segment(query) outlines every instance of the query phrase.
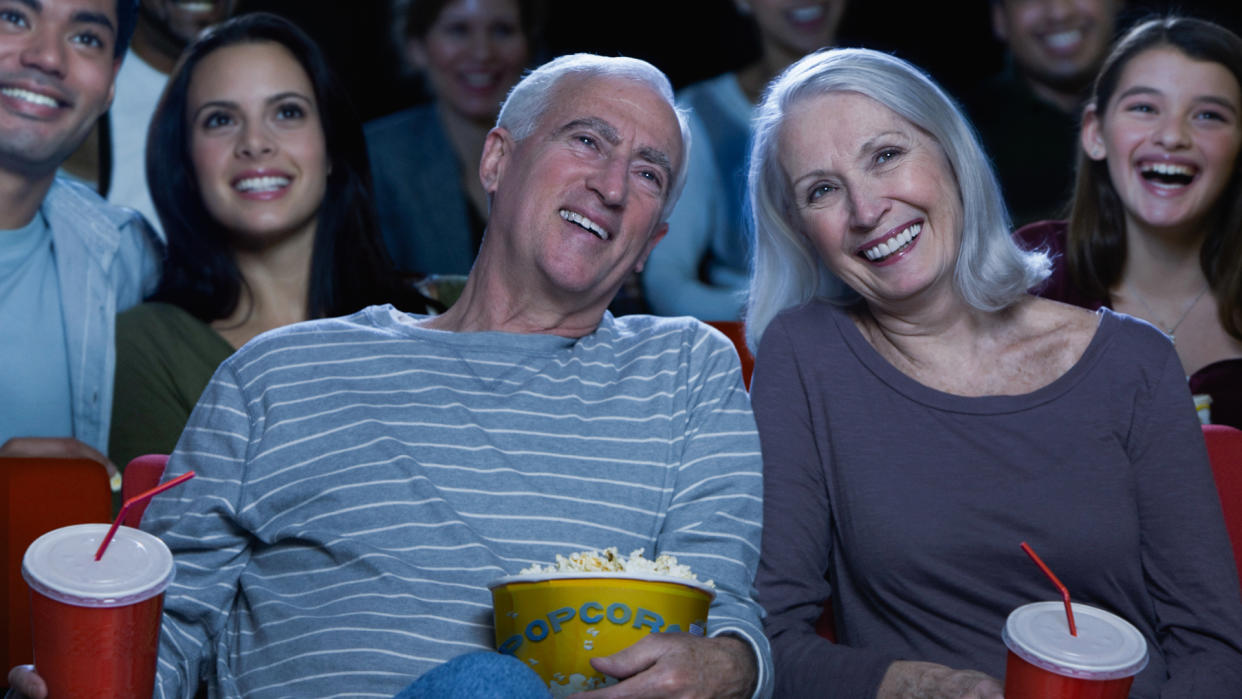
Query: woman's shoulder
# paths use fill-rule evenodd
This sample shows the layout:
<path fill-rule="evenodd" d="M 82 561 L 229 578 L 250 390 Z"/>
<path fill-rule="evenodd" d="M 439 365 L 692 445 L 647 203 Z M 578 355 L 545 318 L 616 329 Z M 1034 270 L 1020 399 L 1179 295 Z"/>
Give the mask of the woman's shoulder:
<path fill-rule="evenodd" d="M 211 329 L 208 325 L 178 306 L 163 302 L 146 302 L 130 308 L 117 315 L 118 334 L 127 333 L 141 333 L 148 334 L 166 331 L 192 329 Z"/>

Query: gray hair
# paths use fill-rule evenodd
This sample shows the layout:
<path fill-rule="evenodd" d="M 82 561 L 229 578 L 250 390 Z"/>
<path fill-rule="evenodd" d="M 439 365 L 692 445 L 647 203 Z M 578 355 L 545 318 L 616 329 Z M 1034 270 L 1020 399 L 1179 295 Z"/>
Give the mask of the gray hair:
<path fill-rule="evenodd" d="M 660 222 L 666 222 L 682 191 L 686 177 L 691 141 L 688 113 L 676 105 L 672 87 L 666 76 L 653 65 L 643 60 L 626 57 L 608 57 L 583 53 L 558 57 L 527 73 L 511 90 L 501 108 L 496 125 L 507 130 L 518 142 L 534 133 L 545 111 L 555 98 L 556 88 L 562 79 L 572 76 L 602 76 L 626 79 L 645 85 L 665 99 L 676 115 L 679 125 L 683 147 L 680 161 L 676 165 L 660 216 Z"/>
<path fill-rule="evenodd" d="M 885 53 L 864 49 L 826 49 L 806 56 L 785 70 L 769 87 L 754 119 L 748 186 L 754 249 L 747 315 L 747 343 L 755 349 L 767 325 L 781 310 L 819 297 L 841 306 L 857 303 L 861 297 L 830 272 L 796 224 L 793 192 L 777 158 L 781 127 L 790 108 L 801 100 L 832 92 L 855 92 L 878 102 L 929 134 L 940 145 L 956 178 L 963 211 L 963 227 L 955 274 L 955 287 L 967 303 L 980 310 L 995 311 L 1011 305 L 1050 274 L 1051 262 L 1044 252 L 1023 250 L 1011 239 L 1010 222 L 995 175 L 972 127 L 954 102 L 932 80 L 913 65 Z"/>

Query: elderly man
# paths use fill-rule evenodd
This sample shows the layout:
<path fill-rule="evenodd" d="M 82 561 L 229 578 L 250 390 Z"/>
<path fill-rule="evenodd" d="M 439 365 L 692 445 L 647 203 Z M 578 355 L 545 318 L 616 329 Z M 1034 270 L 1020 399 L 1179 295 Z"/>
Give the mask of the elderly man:
<path fill-rule="evenodd" d="M 153 503 L 143 524 L 170 544 L 179 565 L 166 601 L 157 696 L 186 696 L 203 680 L 224 696 L 388 695 L 448 660 L 494 646 L 488 581 L 575 551 L 608 547 L 672 555 L 718 585 L 707 635 L 653 634 L 618 654 L 594 659 L 596 669 L 622 681 L 597 696 L 752 696 L 770 692 L 770 659 L 751 591 L 760 534 L 761 480 L 758 442 L 735 351 L 721 335 L 693 320 L 611 315 L 604 310 L 627 274 L 640 267 L 667 228 L 663 222 L 680 189 L 686 155 L 685 127 L 663 74 L 640 60 L 579 55 L 559 58 L 529 75 L 513 90 L 486 142 L 479 173 L 493 208 L 482 248 L 460 300 L 442 316 L 410 316 L 390 307 L 372 307 L 352 316 L 296 325 L 256 338 L 223 365 L 203 395 L 167 468 L 170 476 L 195 468 L 199 476 Z M 444 696 L 438 688 L 404 696 Z"/>
<path fill-rule="evenodd" d="M 0 33 L 0 329 L 0 456 L 71 456 L 92 458 L 103 463 L 109 429 L 114 362 L 113 333 L 115 312 L 137 303 L 154 288 L 160 266 L 157 241 L 137 214 L 108 206 L 88 189 L 56 178 L 57 168 L 79 145 L 113 98 L 114 84 L 136 17 L 136 0 L 3 0 L 3 29 Z"/>

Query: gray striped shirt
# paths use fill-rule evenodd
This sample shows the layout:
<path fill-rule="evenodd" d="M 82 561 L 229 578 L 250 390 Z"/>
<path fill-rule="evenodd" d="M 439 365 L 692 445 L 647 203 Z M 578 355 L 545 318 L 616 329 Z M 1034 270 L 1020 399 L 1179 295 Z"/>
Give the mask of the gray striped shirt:
<path fill-rule="evenodd" d="M 156 696 L 191 696 L 201 678 L 224 696 L 391 696 L 421 674 L 455 655 L 494 647 L 488 581 L 575 551 L 608 547 L 672 554 L 719 587 L 709 621 L 709 635 L 731 632 L 751 642 L 760 660 L 760 695 L 770 687 L 770 658 L 752 593 L 761 519 L 761 462 L 755 428 L 733 347 L 715 331 L 692 320 L 606 315 L 597 331 L 581 339 L 500 333 L 450 333 L 415 327 L 411 317 L 386 307 L 372 307 L 350 317 L 298 324 L 260 336 L 223 363 L 195 409 L 168 467 L 167 478 L 194 468 L 199 476 L 153 501 L 143 525 L 162 537 L 176 554 L 176 577 L 167 595 Z"/>

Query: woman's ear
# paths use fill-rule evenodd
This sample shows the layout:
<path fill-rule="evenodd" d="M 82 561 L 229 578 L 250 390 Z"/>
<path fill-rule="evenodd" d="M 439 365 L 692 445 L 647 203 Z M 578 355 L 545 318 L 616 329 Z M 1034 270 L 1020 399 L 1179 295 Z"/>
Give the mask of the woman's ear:
<path fill-rule="evenodd" d="M 1101 125 L 1099 115 L 1094 103 L 1090 103 L 1084 109 L 1080 138 L 1080 142 L 1084 152 L 1091 160 L 1100 161 L 1106 159 L 1107 153 L 1101 130 Z"/>

